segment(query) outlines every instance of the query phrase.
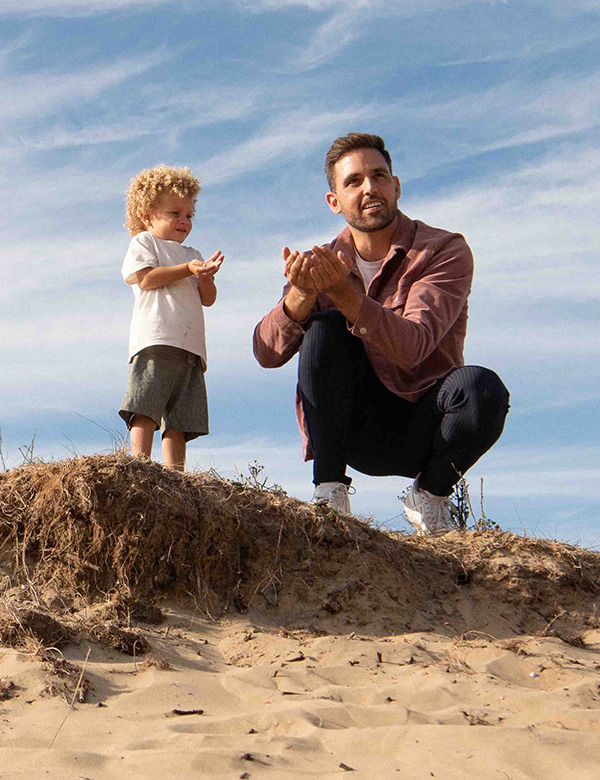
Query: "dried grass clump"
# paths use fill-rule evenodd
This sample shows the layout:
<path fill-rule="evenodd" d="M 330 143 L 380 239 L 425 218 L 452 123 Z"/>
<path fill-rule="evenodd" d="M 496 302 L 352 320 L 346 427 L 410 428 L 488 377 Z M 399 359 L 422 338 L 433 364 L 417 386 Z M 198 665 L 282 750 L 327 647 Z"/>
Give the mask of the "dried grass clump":
<path fill-rule="evenodd" d="M 17 687 L 14 682 L 10 681 L 5 681 L 0 678 L 0 702 L 8 700 L 16 696 L 17 694 Z"/>
<path fill-rule="evenodd" d="M 86 702 L 93 687 L 89 680 L 85 677 L 81 669 L 76 665 L 69 662 L 65 659 L 51 651 L 42 651 L 38 654 L 43 662 L 43 669 L 49 673 L 41 693 L 42 696 L 61 696 L 71 706 L 76 699 L 80 704 Z"/>
<path fill-rule="evenodd" d="M 192 596 L 211 608 L 234 606 L 241 609 L 258 597 L 275 606 L 287 584 L 305 594 L 321 580 L 346 571 L 362 581 L 364 586 L 372 585 L 384 564 L 398 582 L 385 585 L 408 593 L 411 589 L 402 560 L 402 548 L 391 538 L 354 519 L 342 519 L 278 493 L 229 482 L 211 474 L 179 474 L 152 462 L 118 454 L 73 459 L 49 464 L 34 464 L 0 475 L 0 541 L 13 547 L 15 575 L 23 581 L 42 583 L 70 596 L 89 598 L 114 591 L 128 592 L 142 599 L 163 595 Z M 417 548 L 411 554 L 414 563 L 424 556 Z"/>
<path fill-rule="evenodd" d="M 479 626 L 466 625 L 458 602 L 462 597 L 490 606 L 486 618 L 510 605 L 516 630 L 542 630 L 550 620 L 554 631 L 559 622 L 570 637 L 597 621 L 595 606 L 600 590 L 600 555 L 559 543 L 528 539 L 497 531 L 455 532 L 440 538 L 407 537 L 378 530 L 357 518 L 342 518 L 324 508 L 304 504 L 262 484 L 232 483 L 212 474 L 181 474 L 150 461 L 116 454 L 78 458 L 49 464 L 31 464 L 0 475 L 0 552 L 11 583 L 35 594 L 43 607 L 45 593 L 54 592 L 63 628 L 140 656 L 145 649 L 139 633 L 130 631 L 131 622 L 159 622 L 163 615 L 150 602 L 161 597 L 192 599 L 195 606 L 210 614 L 230 608 L 259 607 L 288 625 L 311 625 L 321 619 L 344 624 L 379 624 L 380 631 L 445 626 L 445 630 L 463 632 Z M 0 642 L 15 642 L 9 617 L 0 612 Z"/>
<path fill-rule="evenodd" d="M 47 611 L 27 602 L 20 602 L 9 598 L 5 598 L 0 601 L 0 644 L 31 651 L 43 646 L 50 647 L 59 647 L 64 645 L 72 638 L 72 634 L 67 626 Z"/>
<path fill-rule="evenodd" d="M 469 573 L 472 580 L 492 588 L 503 587 L 507 593 L 514 592 L 517 598 L 521 598 L 526 591 L 532 597 L 539 588 L 543 598 L 547 596 L 549 588 L 560 590 L 571 589 L 592 594 L 600 594 L 600 554 L 563 543 L 550 540 L 528 538 L 505 532 L 487 531 L 464 535 L 454 535 L 451 544 L 453 553 L 459 559 L 464 570 Z"/>
<path fill-rule="evenodd" d="M 139 667 L 142 670 L 156 669 L 162 671 L 171 670 L 173 667 L 167 660 L 153 653 L 148 653 Z"/>
<path fill-rule="evenodd" d="M 131 610 L 125 611 L 126 597 L 115 597 L 111 600 L 78 610 L 69 607 L 53 608 L 40 600 L 32 601 L 25 590 L 0 597 L 0 643 L 33 654 L 38 654 L 46 648 L 60 648 L 72 641 L 91 640 L 104 646 L 133 656 L 145 654 L 149 648 L 148 640 L 138 631 L 129 628 L 132 616 Z M 156 612 L 162 612 L 149 604 L 146 610 L 139 610 L 143 615 L 156 617 Z M 127 627 L 123 627 L 125 614 Z"/>
<path fill-rule="evenodd" d="M 80 611 L 78 617 L 87 625 L 99 622 L 110 622 L 120 625 L 129 627 L 132 622 L 157 625 L 164 621 L 164 615 L 161 609 L 155 605 L 133 599 L 128 594 L 120 592 L 114 592 L 108 600 L 95 603 L 86 607 Z"/>
<path fill-rule="evenodd" d="M 107 623 L 97 623 L 89 629 L 92 638 L 104 646 L 132 656 L 141 655 L 145 654 L 149 648 L 149 642 L 145 637 L 134 631 L 128 631 L 118 626 Z"/>

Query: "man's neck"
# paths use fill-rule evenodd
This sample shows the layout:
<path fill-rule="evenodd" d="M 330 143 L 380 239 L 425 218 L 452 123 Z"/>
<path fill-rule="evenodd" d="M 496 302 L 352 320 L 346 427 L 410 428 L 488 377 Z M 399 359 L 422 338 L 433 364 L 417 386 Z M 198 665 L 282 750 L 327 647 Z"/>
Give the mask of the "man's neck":
<path fill-rule="evenodd" d="M 398 214 L 391 224 L 382 230 L 371 232 L 362 232 L 350 226 L 350 229 L 357 252 L 365 261 L 371 262 L 383 260 L 388 255 L 397 226 L 398 222 Z"/>

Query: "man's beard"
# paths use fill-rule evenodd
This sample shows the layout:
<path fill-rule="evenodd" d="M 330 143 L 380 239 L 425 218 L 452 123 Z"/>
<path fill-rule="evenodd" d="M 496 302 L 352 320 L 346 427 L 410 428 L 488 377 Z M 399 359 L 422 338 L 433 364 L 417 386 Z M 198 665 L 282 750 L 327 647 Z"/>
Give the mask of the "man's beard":
<path fill-rule="evenodd" d="M 342 210 L 342 213 L 350 227 L 365 233 L 377 232 L 386 228 L 395 220 L 398 212 L 396 204 L 387 206 L 384 210 L 372 215 L 354 211 L 350 212 Z"/>

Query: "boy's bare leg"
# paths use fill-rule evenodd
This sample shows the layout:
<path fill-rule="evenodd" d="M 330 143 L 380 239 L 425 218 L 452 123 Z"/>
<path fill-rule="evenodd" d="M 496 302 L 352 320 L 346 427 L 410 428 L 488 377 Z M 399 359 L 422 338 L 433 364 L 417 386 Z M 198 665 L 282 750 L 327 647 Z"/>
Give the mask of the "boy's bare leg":
<path fill-rule="evenodd" d="M 182 431 L 170 430 L 166 430 L 163 435 L 162 440 L 162 450 L 164 462 L 166 466 L 172 469 L 180 471 L 184 471 L 185 466 L 186 448 L 185 433 Z"/>
<path fill-rule="evenodd" d="M 136 414 L 131 425 L 130 431 L 131 451 L 132 456 L 136 457 L 140 455 L 151 456 L 154 433 L 156 429 L 156 423 L 150 418 L 144 415 Z"/>

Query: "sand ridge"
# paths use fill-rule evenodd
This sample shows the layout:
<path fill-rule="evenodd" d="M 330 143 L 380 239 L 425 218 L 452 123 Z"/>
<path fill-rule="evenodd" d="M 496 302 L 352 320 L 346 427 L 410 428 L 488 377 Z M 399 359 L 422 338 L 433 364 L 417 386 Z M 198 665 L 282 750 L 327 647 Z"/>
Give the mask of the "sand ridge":
<path fill-rule="evenodd" d="M 347 775 L 369 778 L 596 779 L 600 762 L 600 628 L 597 613 L 600 555 L 572 547 L 495 532 L 456 532 L 438 541 L 391 536 L 358 520 L 329 516 L 279 494 L 224 482 L 211 475 L 175 475 L 152 463 L 116 456 L 97 456 L 0 474 L 0 676 L 0 778 L 220 778 L 338 778 Z M 110 557 L 112 570 L 104 571 L 102 562 Z"/>

